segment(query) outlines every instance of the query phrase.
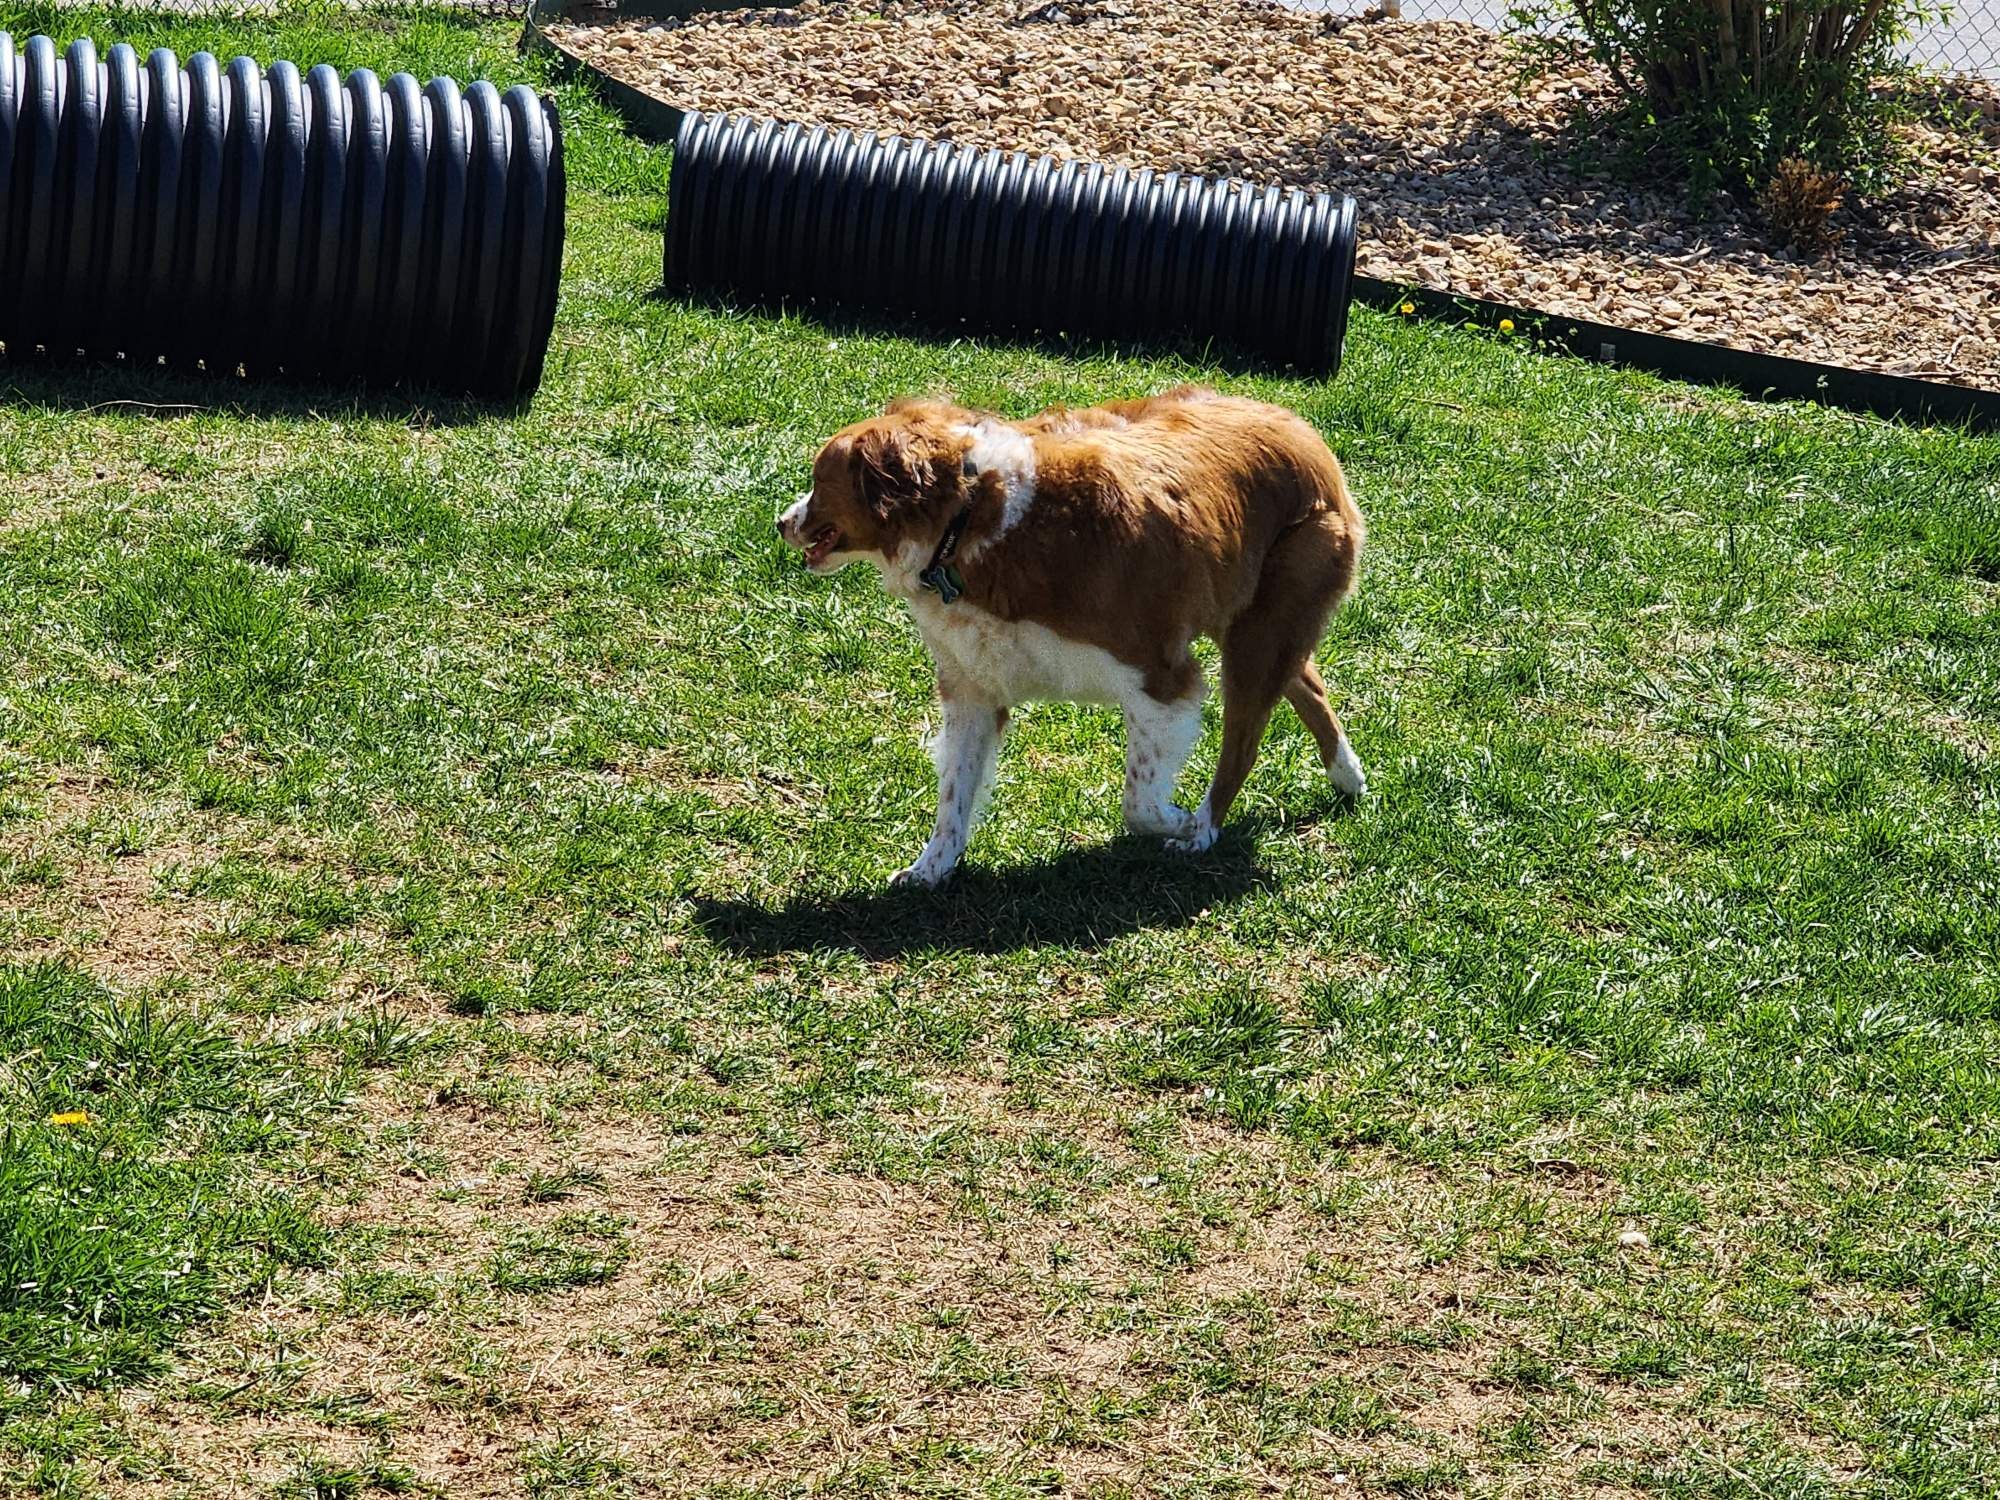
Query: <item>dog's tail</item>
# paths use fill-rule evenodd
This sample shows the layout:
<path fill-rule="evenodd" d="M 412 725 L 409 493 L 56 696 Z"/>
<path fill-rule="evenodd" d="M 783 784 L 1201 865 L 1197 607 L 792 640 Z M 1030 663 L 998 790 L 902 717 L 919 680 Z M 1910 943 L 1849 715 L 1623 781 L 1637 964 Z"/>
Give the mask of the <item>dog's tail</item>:
<path fill-rule="evenodd" d="M 1343 600 L 1353 587 L 1368 528 L 1338 460 L 1323 437 L 1301 418 L 1289 413 L 1288 456 L 1297 479 L 1297 523 L 1280 537 L 1273 556 L 1292 533 L 1303 533 L 1296 545 L 1345 558 L 1337 590 L 1329 605 L 1329 610 Z"/>

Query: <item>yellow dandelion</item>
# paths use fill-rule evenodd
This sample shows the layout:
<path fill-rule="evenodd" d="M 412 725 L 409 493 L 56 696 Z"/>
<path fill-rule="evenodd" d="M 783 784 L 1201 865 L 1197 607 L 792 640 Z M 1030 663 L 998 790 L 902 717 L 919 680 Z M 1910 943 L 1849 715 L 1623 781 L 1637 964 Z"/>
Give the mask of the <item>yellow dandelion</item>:
<path fill-rule="evenodd" d="M 1409 315 L 1414 313 L 1416 309 L 1414 302 L 1406 301 L 1400 305 L 1400 312 L 1405 315 Z"/>
<path fill-rule="evenodd" d="M 1502 318 L 1499 322 L 1498 327 L 1500 332 L 1504 334 L 1509 334 L 1513 333 L 1515 329 L 1515 325 L 1512 319 L 1508 318 Z"/>
<path fill-rule="evenodd" d="M 48 1118 L 48 1124 L 55 1126 L 70 1126 L 90 1123 L 91 1117 L 87 1111 L 78 1110 L 51 1114 Z"/>

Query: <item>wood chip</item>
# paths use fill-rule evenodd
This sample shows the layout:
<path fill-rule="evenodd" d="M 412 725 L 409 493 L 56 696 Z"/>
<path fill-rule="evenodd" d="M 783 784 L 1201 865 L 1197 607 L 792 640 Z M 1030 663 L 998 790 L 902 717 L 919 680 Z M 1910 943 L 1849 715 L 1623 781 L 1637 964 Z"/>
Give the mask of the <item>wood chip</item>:
<path fill-rule="evenodd" d="M 1842 209 L 1843 244 L 1809 265 L 1767 244 L 1754 215 L 1727 202 L 1696 219 L 1672 184 L 1634 186 L 1577 170 L 1563 132 L 1577 104 L 1605 101 L 1609 81 L 1582 61 L 1515 88 L 1521 61 L 1505 40 L 1469 24 L 1345 20 L 1248 0 L 1061 0 L 1038 8 L 1018 0 L 884 5 L 879 11 L 810 2 L 795 9 L 700 13 L 683 22 L 553 26 L 552 40 L 621 80 L 679 105 L 1175 170 L 1240 176 L 1353 194 L 1362 214 L 1365 272 L 1577 316 L 1611 316 L 1636 328 L 1684 332 L 1746 348 L 1858 366 L 1898 364 L 1961 383 L 2000 389 L 2000 91 L 1962 80 L 1957 121 L 1935 108 L 1904 128 L 1917 175 L 1871 207 Z"/>

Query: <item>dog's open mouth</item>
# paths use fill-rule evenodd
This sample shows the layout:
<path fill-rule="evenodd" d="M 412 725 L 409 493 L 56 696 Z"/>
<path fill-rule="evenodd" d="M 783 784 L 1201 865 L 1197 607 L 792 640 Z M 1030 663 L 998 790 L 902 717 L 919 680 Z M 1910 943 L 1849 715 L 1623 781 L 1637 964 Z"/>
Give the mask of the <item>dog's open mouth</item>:
<path fill-rule="evenodd" d="M 822 529 L 814 535 L 805 553 L 805 562 L 808 567 L 817 567 L 842 545 L 844 538 L 836 528 L 828 527 Z"/>

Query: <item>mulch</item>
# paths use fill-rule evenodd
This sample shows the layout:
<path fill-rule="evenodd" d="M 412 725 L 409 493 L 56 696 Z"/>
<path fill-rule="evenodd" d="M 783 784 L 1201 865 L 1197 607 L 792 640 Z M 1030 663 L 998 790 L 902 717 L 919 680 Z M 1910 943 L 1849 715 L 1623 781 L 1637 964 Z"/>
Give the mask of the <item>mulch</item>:
<path fill-rule="evenodd" d="M 1510 42 L 1474 25 L 1320 16 L 1253 0 L 1062 0 L 1030 8 L 1021 0 L 889 5 L 880 10 L 808 2 L 794 9 L 722 10 L 679 20 L 560 24 L 549 31 L 556 44 L 645 92 L 679 105 L 1350 192 L 1362 211 L 1362 273 L 1567 315 L 1817 361 L 2000 389 L 2000 92 L 1978 83 L 1939 84 L 1907 131 L 1910 181 L 1870 203 L 1846 203 L 1835 221 L 1842 243 L 1815 259 L 1776 249 L 1753 210 L 1722 197 L 1698 218 L 1675 187 L 1640 185 L 1580 166 L 1572 124 L 1579 109 L 1608 97 L 1609 79 L 1583 60 L 1529 77 Z"/>

